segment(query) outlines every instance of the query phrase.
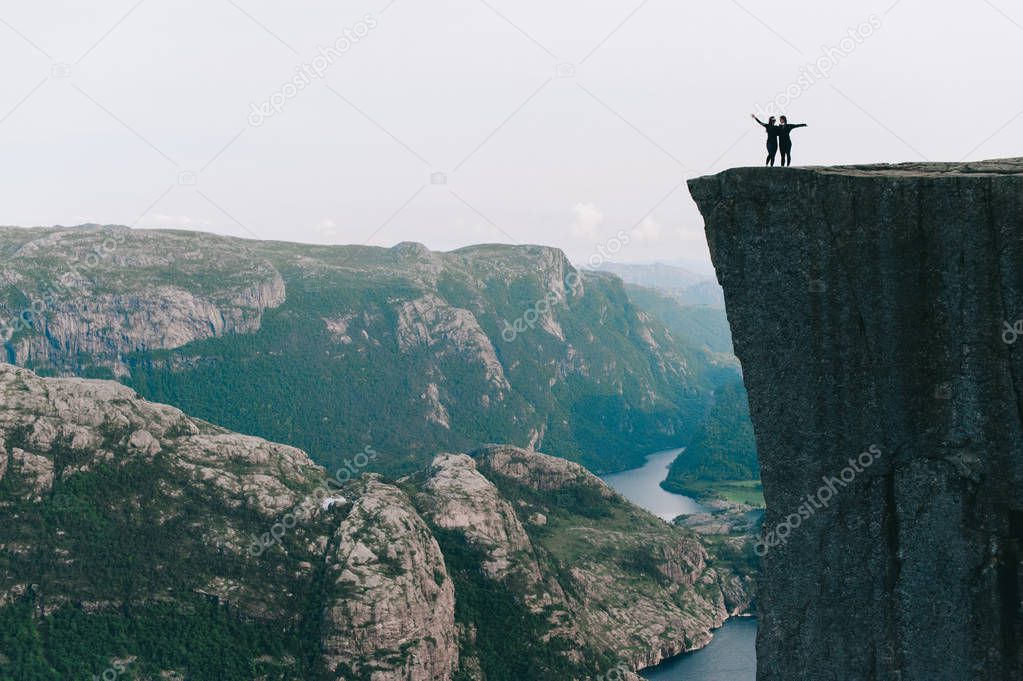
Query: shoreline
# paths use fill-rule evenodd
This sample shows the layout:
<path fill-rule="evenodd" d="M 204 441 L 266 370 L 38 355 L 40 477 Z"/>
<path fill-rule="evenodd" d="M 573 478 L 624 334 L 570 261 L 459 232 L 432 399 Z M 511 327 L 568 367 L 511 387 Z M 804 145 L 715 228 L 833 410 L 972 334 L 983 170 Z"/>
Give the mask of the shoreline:
<path fill-rule="evenodd" d="M 747 624 L 757 620 L 756 614 L 737 614 L 730 616 L 726 619 L 717 627 L 713 628 L 710 632 L 710 636 L 706 642 L 699 646 L 662 659 L 661 661 L 654 665 L 639 668 L 632 672 L 643 679 L 647 678 L 642 673 L 655 671 L 667 665 L 679 662 L 688 656 L 695 655 L 704 651 L 716 640 L 723 629 L 733 623 L 733 620 Z M 760 627 L 757 622 L 756 626 Z"/>

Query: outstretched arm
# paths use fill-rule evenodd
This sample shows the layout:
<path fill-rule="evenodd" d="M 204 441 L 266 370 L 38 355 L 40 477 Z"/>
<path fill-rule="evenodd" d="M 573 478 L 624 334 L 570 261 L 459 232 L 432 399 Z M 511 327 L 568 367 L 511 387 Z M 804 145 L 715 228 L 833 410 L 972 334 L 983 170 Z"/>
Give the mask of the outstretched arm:
<path fill-rule="evenodd" d="M 797 128 L 806 127 L 809 125 L 807 124 L 794 124 L 791 126 L 793 129 Z"/>
<path fill-rule="evenodd" d="M 755 114 L 751 114 L 751 116 L 757 123 L 766 128 L 767 124 L 763 123 L 759 118 L 757 118 Z"/>

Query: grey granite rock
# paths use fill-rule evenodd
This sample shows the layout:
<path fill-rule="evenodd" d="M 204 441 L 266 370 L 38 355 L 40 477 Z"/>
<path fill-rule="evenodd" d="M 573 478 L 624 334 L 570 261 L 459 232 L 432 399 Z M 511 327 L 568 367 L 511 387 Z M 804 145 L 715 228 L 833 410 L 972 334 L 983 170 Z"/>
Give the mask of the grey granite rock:
<path fill-rule="evenodd" d="M 524 607 L 493 613 L 512 622 L 527 611 L 542 618 L 535 631 L 537 658 L 547 658 L 546 646 L 560 645 L 566 661 L 623 665 L 610 679 L 639 678 L 626 673 L 709 643 L 712 629 L 749 602 L 742 584 L 691 534 L 631 505 L 579 465 L 554 457 L 509 447 L 492 447 L 476 455 L 440 454 L 426 471 L 391 484 L 367 472 L 341 486 L 299 449 L 231 432 L 140 396 L 117 382 L 75 378 L 44 378 L 22 368 L 0 362 L 0 610 L 31 594 L 43 614 L 70 607 L 114 616 L 128 604 L 176 603 L 184 608 L 197 596 L 225 605 L 246 618 L 291 626 L 304 621 L 318 637 L 318 664 L 327 679 L 387 681 L 442 681 L 477 677 L 482 646 L 504 645 L 493 631 L 469 633 L 474 620 L 456 620 L 456 599 L 471 597 L 474 582 L 465 574 L 478 574 Z M 469 570 L 452 571 L 441 543 L 457 533 L 479 556 Z M 98 535 L 78 517 L 94 515 L 114 530 Z M 140 586 L 127 596 L 112 575 L 139 580 Z M 295 672 L 296 658 L 281 654 L 274 663 Z M 0 655 L 0 678 L 13 678 Z M 564 677 L 545 672 L 536 681 Z"/>
<path fill-rule="evenodd" d="M 763 568 L 760 597 L 759 676 L 760 681 L 843 680 L 956 681 L 1023 678 L 1020 547 L 1023 536 L 1023 346 L 1010 331 L 1023 316 L 1023 158 L 983 163 L 776 169 L 737 169 L 689 182 L 705 219 L 708 239 L 749 392 L 767 504 Z M 870 465 L 849 463 L 874 446 Z"/>

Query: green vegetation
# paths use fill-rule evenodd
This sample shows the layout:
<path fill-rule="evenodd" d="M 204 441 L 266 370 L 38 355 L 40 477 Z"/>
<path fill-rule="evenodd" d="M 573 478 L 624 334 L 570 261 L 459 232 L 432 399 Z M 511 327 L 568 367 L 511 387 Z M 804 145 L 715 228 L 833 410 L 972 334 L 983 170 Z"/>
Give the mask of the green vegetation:
<path fill-rule="evenodd" d="M 456 450 L 471 442 L 465 434 L 449 432 L 426 419 L 427 406 L 421 398 L 429 382 L 419 369 L 424 361 L 422 354 L 401 352 L 395 343 L 380 344 L 367 343 L 354 352 L 333 340 L 322 318 L 337 317 L 339 310 L 354 309 L 379 318 L 367 330 L 380 336 L 393 321 L 384 302 L 389 292 L 376 293 L 363 287 L 308 288 L 299 280 L 289 287 L 288 303 L 265 313 L 262 328 L 255 334 L 235 335 L 196 342 L 176 350 L 139 353 L 128 359 L 133 373 L 128 384 L 148 399 L 172 404 L 191 414 L 233 430 L 300 447 L 333 472 L 368 444 L 383 454 L 379 461 L 387 472 L 407 472 L 424 463 L 424 457 L 444 444 Z M 467 391 L 479 389 L 484 378 L 468 366 L 452 362 L 451 370 Z M 477 414 L 462 425 L 469 433 L 490 426 L 498 436 L 523 436 L 500 427 L 501 423 L 479 423 L 486 414 Z"/>
<path fill-rule="evenodd" d="M 300 664 L 306 645 L 288 627 L 245 620 L 233 612 L 208 600 L 138 606 L 115 611 L 87 613 L 77 608 L 62 608 L 42 618 L 35 616 L 36 603 L 31 593 L 18 602 L 0 609 L 0 681 L 70 681 L 114 678 L 126 680 L 154 677 L 161 671 L 175 671 L 194 681 L 248 681 L 257 677 L 275 681 L 316 678 Z"/>
<path fill-rule="evenodd" d="M 475 632 L 475 642 L 464 638 L 460 647 L 477 659 L 487 681 L 519 681 L 523 679 L 594 678 L 612 667 L 590 651 L 583 651 L 582 662 L 574 663 L 564 654 L 576 647 L 571 641 L 559 636 L 548 639 L 551 626 L 545 613 L 533 613 L 506 583 L 490 579 L 483 574 L 480 567 L 485 559 L 483 552 L 470 544 L 461 532 L 434 527 L 433 532 L 444 554 L 448 570 L 454 580 L 457 594 L 455 615 L 464 632 Z M 454 676 L 455 681 L 471 681 L 474 677 L 464 668 Z"/>
<path fill-rule="evenodd" d="M 758 573 L 760 566 L 760 560 L 755 551 L 756 545 L 755 536 L 751 534 L 739 535 L 703 535 L 702 540 L 716 567 L 738 576 L 752 576 Z"/>
<path fill-rule="evenodd" d="M 501 271 L 494 262 L 445 256 L 450 262 L 431 288 L 406 277 L 400 270 L 383 267 L 394 249 L 371 249 L 357 258 L 357 269 L 314 270 L 291 262 L 290 245 L 265 246 L 287 282 L 287 302 L 265 313 L 258 332 L 194 342 L 174 350 L 135 353 L 126 358 L 132 374 L 126 382 L 148 399 L 168 403 L 226 428 L 298 446 L 331 470 L 368 444 L 381 453 L 372 469 L 391 475 L 406 474 L 426 464 L 436 451 L 461 451 L 492 442 L 524 444 L 542 430 L 542 447 L 602 473 L 638 466 L 648 452 L 671 447 L 691 433 L 704 414 L 710 384 L 707 353 L 671 339 L 660 324 L 644 322 L 617 279 L 596 275 L 585 278 L 585 296 L 571 293 L 550 312 L 577 355 L 570 368 L 565 363 L 566 344 L 537 326 L 508 341 L 502 334 L 507 320 L 517 319 L 548 293 L 530 255 L 502 246 L 495 255 L 523 273 Z M 498 387 L 473 349 L 439 332 L 431 345 L 402 346 L 396 328 L 408 322 L 400 308 L 427 295 L 444 296 L 436 303 L 442 317 L 454 309 L 471 310 L 490 343 L 511 387 Z M 447 427 L 432 417 L 436 408 L 426 395 L 435 389 L 447 413 Z M 345 319 L 345 339 L 330 330 L 324 320 Z M 660 348 L 655 351 L 641 338 L 649 334 Z M 380 270 L 369 270 L 381 258 Z"/>
<path fill-rule="evenodd" d="M 679 300 L 677 296 L 664 291 L 630 284 L 626 284 L 626 290 L 636 305 L 658 318 L 676 337 L 684 339 L 694 347 L 705 347 L 712 352 L 729 355 L 733 353 L 730 329 L 724 308 L 701 305 L 688 305 Z"/>
<path fill-rule="evenodd" d="M 639 466 L 647 453 L 687 443 L 706 414 L 710 392 L 736 375 L 726 320 L 721 308 L 683 305 L 682 300 L 637 287 L 625 287 L 617 277 L 599 272 L 585 273 L 581 286 L 563 293 L 561 278 L 574 271 L 561 252 L 544 247 L 483 245 L 440 254 L 413 243 L 386 248 L 253 242 L 182 231 L 95 230 L 79 229 L 19 259 L 20 285 L 0 289 L 0 309 L 13 314 L 41 296 L 75 258 L 101 248 L 105 238 L 118 240 L 117 259 L 102 257 L 88 269 L 89 290 L 60 289 L 49 294 L 73 310 L 88 295 L 103 296 L 109 309 L 91 309 L 90 314 L 108 314 L 91 325 L 89 341 L 71 345 L 100 348 L 98 356 L 62 356 L 57 346 L 27 362 L 35 371 L 112 378 L 114 364 L 124 361 L 132 375 L 116 374 L 148 399 L 164 402 L 229 429 L 299 446 L 332 471 L 367 445 L 382 453 L 371 468 L 390 475 L 406 474 L 427 463 L 437 450 L 462 451 L 490 442 L 537 445 L 604 474 Z M 193 342 L 172 350 L 131 352 L 113 327 L 123 322 L 133 295 L 159 288 L 172 306 L 191 297 L 217 305 L 227 322 L 255 318 L 254 286 L 270 287 L 283 279 L 286 302 L 263 312 L 259 330 Z M 12 252 L 54 230 L 5 230 L 0 233 L 0 252 Z M 176 319 L 183 310 L 157 310 L 136 317 L 155 323 L 185 323 L 186 332 L 216 319 Z M 514 338 L 505 337 L 509 322 L 528 320 L 530 311 L 539 315 Z M 549 311 L 538 313 L 538 301 L 552 301 Z M 40 325 L 19 334 L 43 334 Z"/>
<path fill-rule="evenodd" d="M 686 479 L 679 483 L 666 481 L 661 485 L 669 491 L 700 499 L 721 499 L 734 503 L 760 507 L 764 506 L 764 499 L 760 480 L 702 480 Z"/>
<path fill-rule="evenodd" d="M 759 484 L 759 468 L 753 431 L 749 415 L 748 399 L 741 381 L 735 381 L 719 388 L 715 394 L 715 401 L 707 418 L 694 436 L 689 445 L 670 466 L 668 476 L 661 486 L 669 491 L 701 497 L 715 496 L 760 506 L 763 502 Z"/>
<path fill-rule="evenodd" d="M 149 678 L 161 670 L 179 670 L 190 680 L 317 679 L 318 637 L 314 635 L 322 612 L 321 582 L 281 576 L 295 573 L 296 557 L 309 558 L 299 529 L 284 538 L 289 552 L 267 552 L 257 560 L 244 552 L 222 550 L 210 537 L 228 522 L 250 537 L 264 530 L 265 520 L 250 511 L 221 506 L 168 463 L 174 452 L 161 452 L 152 463 L 130 458 L 121 445 L 127 432 L 107 427 L 101 447 L 114 454 L 110 462 L 94 464 L 89 472 L 66 472 L 95 454 L 73 449 L 60 439 L 44 453 L 35 451 L 27 428 L 15 428 L 6 434 L 8 448 L 18 447 L 51 458 L 58 476 L 42 501 L 32 501 L 22 476 L 9 470 L 0 483 L 5 516 L 18 521 L 0 523 L 0 586 L 31 585 L 21 600 L 0 610 L 0 681 L 45 681 L 61 679 L 91 679 L 114 667 L 114 660 L 132 660 L 116 670 L 121 679 Z M 199 591 L 216 580 L 243 582 L 277 617 L 256 622 Z"/>
<path fill-rule="evenodd" d="M 733 354 L 730 331 L 724 308 L 686 305 L 674 293 L 628 284 L 627 291 L 636 304 L 662 321 L 671 333 L 695 345 L 702 345 L 715 359 L 716 364 L 703 368 L 704 374 L 716 390 L 709 402 L 707 416 L 696 430 L 687 447 L 672 465 L 662 487 L 668 491 L 704 499 L 714 498 L 755 506 L 763 506 L 764 502 L 760 486 L 755 444 L 746 393 L 738 372 L 738 363 Z"/>
<path fill-rule="evenodd" d="M 650 588 L 663 584 L 664 575 L 656 568 L 664 559 L 658 552 L 667 532 L 691 535 L 688 531 L 677 529 L 667 530 L 663 522 L 616 496 L 604 497 L 597 486 L 584 482 L 565 486 L 554 492 L 542 492 L 493 472 L 487 472 L 488 477 L 499 489 L 503 498 L 509 500 L 523 519 L 533 512 L 541 512 L 548 518 L 545 525 L 537 525 L 524 521 L 523 525 L 534 544 L 545 548 L 548 571 L 563 575 L 560 586 L 570 592 L 573 588 L 568 572 L 572 566 L 587 563 L 617 566 L 618 578 L 635 584 L 645 581 Z"/>

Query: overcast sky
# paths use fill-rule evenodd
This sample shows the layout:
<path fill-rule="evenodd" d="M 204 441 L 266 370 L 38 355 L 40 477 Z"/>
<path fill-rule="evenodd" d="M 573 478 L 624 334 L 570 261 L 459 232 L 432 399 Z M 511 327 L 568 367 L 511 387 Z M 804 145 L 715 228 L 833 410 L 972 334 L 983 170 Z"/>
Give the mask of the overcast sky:
<path fill-rule="evenodd" d="M 0 4 L 0 224 L 31 226 L 91 222 L 194 229 L 252 238 L 387 245 L 411 239 L 444 250 L 482 241 L 559 245 L 580 263 L 622 230 L 631 238 L 615 258 L 621 262 L 706 260 L 701 219 L 682 182 L 688 177 L 763 162 L 764 136 L 748 115 L 777 101 L 794 121 L 811 125 L 793 133 L 795 165 L 978 159 L 1023 155 L 1023 7 L 1007 0 L 796 1 L 584 0 L 92 0 Z"/>

